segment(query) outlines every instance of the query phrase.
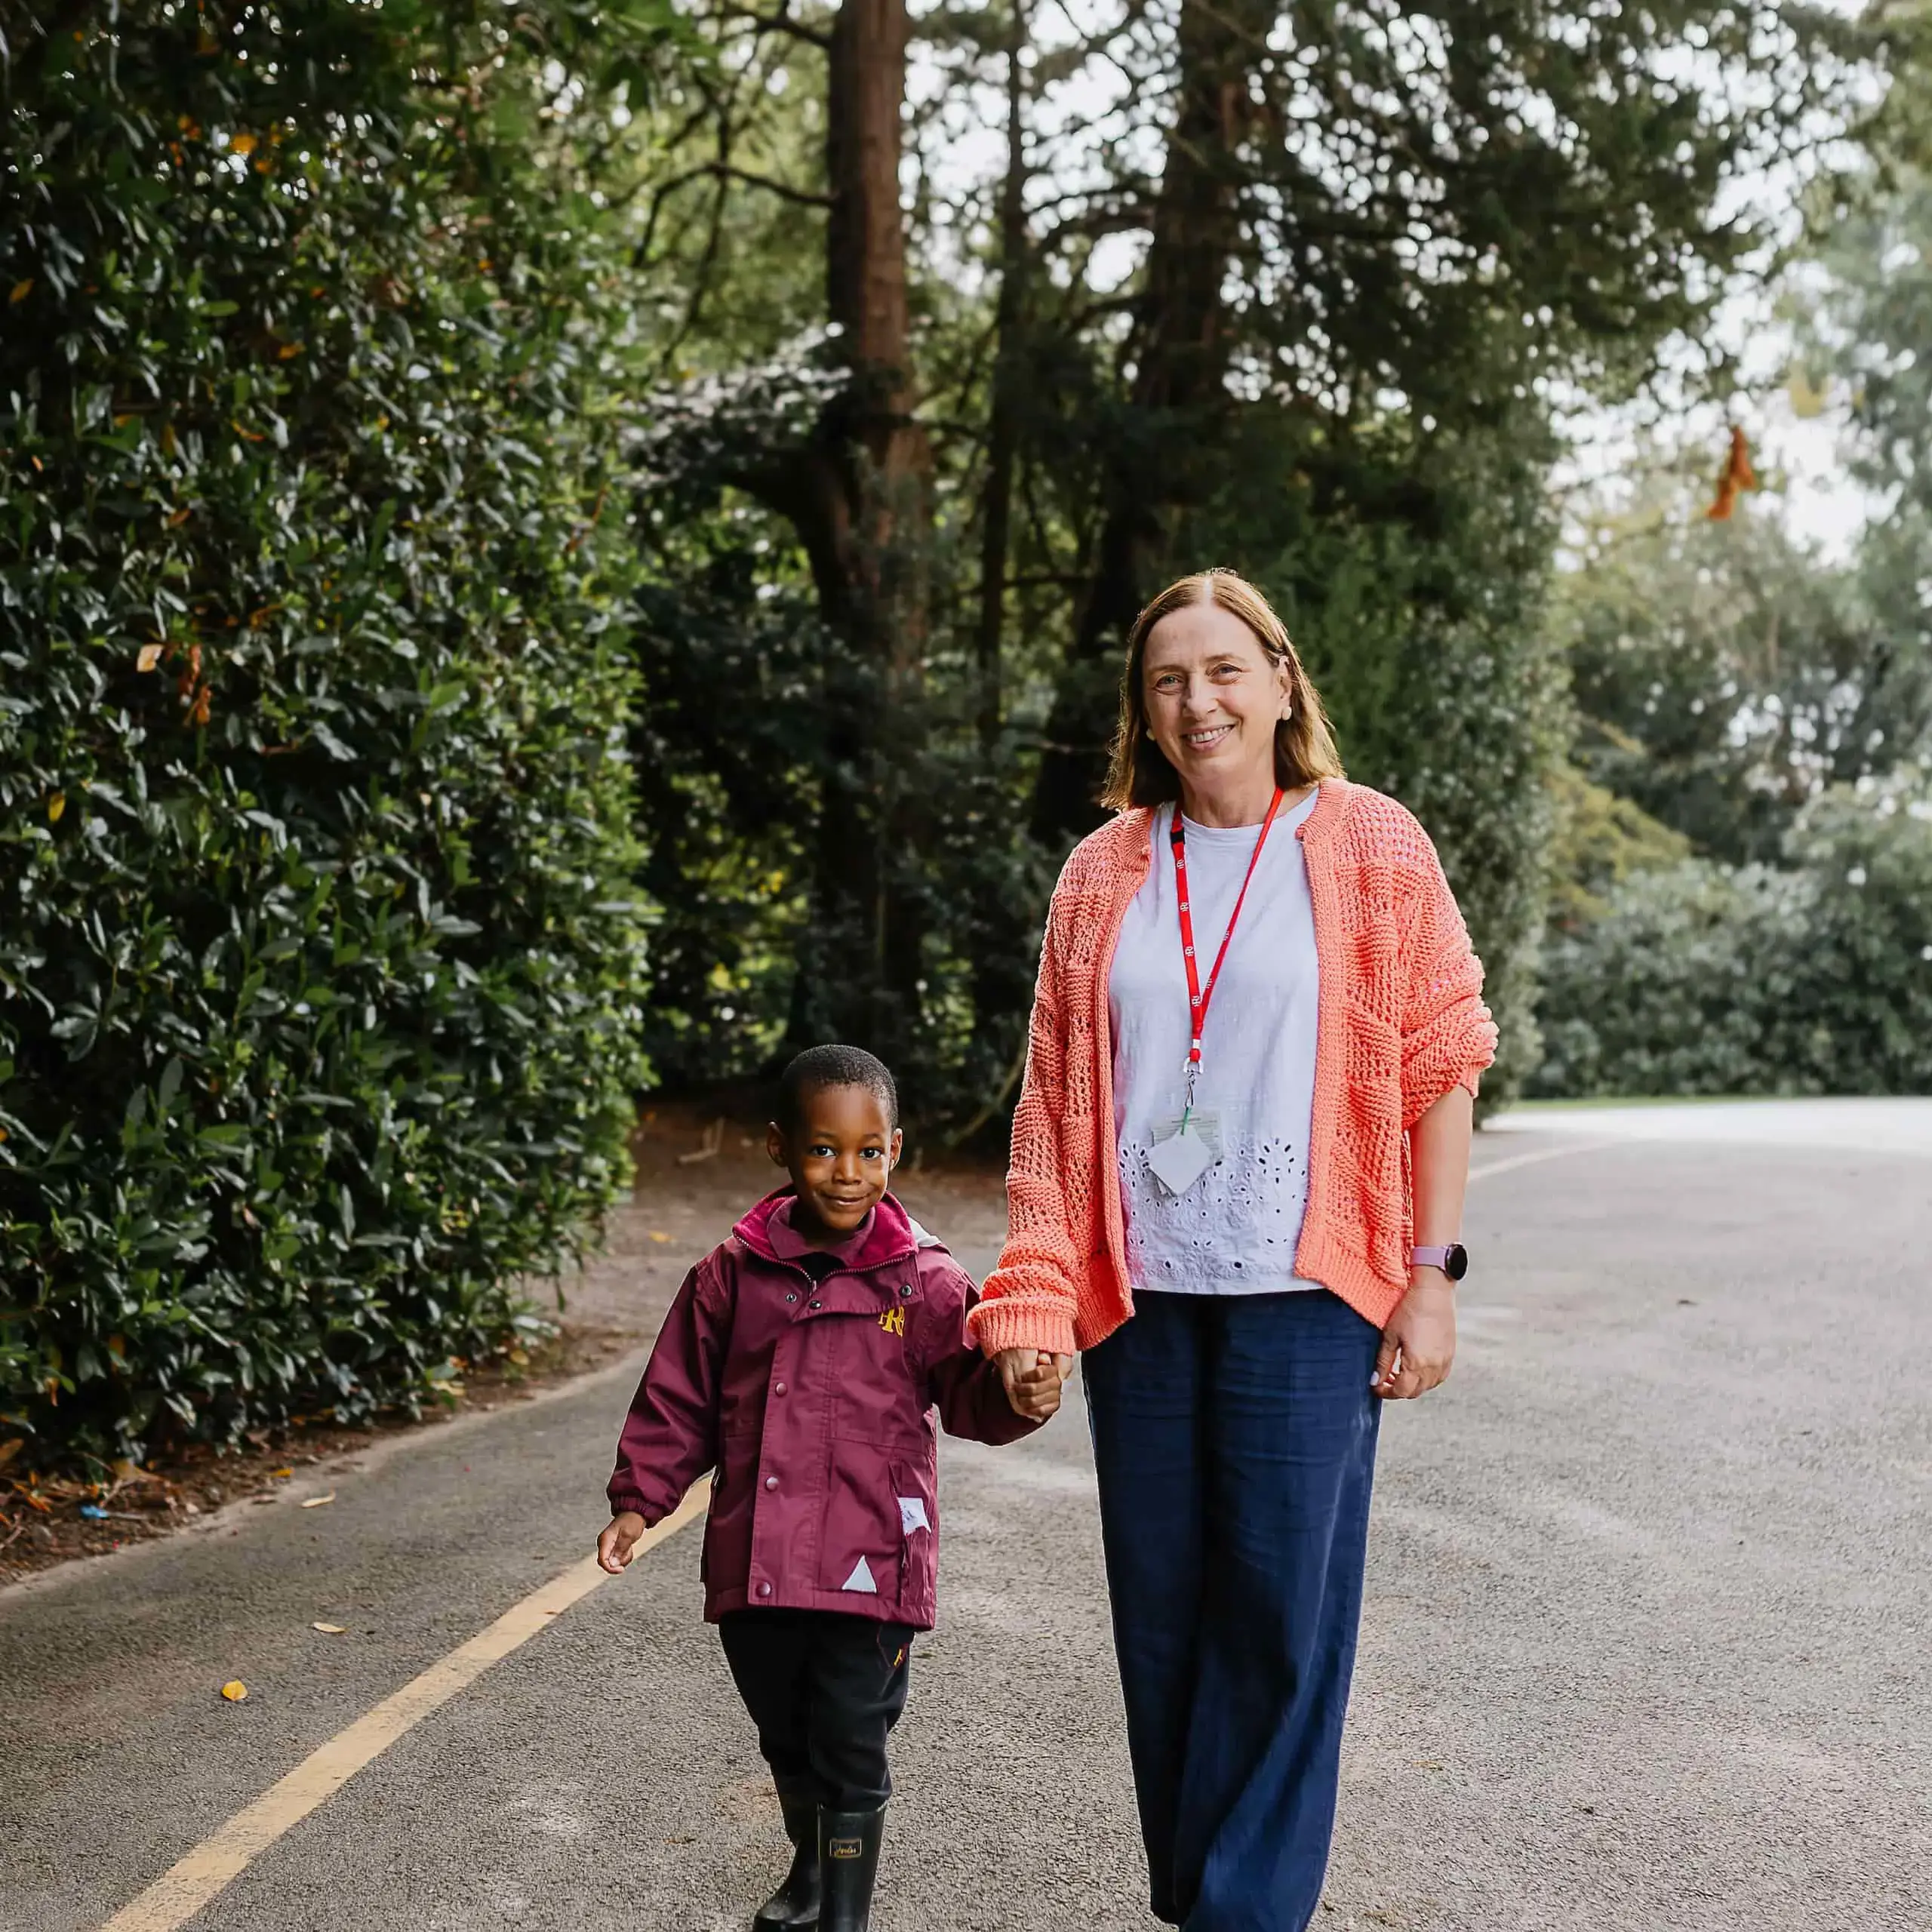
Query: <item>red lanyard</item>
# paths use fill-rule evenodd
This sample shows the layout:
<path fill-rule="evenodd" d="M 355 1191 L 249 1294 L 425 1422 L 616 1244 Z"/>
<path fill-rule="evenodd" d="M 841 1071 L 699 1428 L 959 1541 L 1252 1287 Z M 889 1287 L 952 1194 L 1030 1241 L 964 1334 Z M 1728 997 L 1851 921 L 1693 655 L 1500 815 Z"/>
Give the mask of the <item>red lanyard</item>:
<path fill-rule="evenodd" d="M 1191 1112 L 1195 1082 L 1202 1060 L 1201 1040 L 1213 993 L 1265 842 L 1284 798 L 1283 791 L 1278 786 L 1258 834 L 1248 866 L 1204 988 L 1199 980 L 1185 855 L 1183 813 L 1178 800 L 1173 808 L 1170 837 L 1176 881 L 1179 919 L 1190 1003 L 1190 1039 L 1187 1072 L 1186 1112 Z"/>

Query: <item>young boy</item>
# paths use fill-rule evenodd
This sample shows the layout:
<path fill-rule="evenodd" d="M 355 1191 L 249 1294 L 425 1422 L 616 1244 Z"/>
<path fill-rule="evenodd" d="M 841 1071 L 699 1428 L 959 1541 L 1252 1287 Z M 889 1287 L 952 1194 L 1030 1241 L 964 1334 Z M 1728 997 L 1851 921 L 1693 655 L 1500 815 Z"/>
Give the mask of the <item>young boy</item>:
<path fill-rule="evenodd" d="M 771 1769 L 794 1859 L 785 1881 L 755 1915 L 757 1928 L 866 1932 L 888 1795 L 887 1737 L 905 1706 L 912 1637 L 934 1623 L 938 1524 L 934 1407 L 949 1432 L 998 1444 L 1025 1435 L 1058 1407 L 1060 1380 L 1050 1360 L 1006 1393 L 997 1371 L 968 1341 L 964 1319 L 977 1294 L 968 1275 L 886 1190 L 901 1144 L 895 1085 L 884 1064 L 860 1049 L 829 1044 L 803 1052 L 786 1068 L 767 1148 L 790 1184 L 762 1199 L 685 1279 L 665 1323 L 624 1426 L 608 1494 L 614 1518 L 598 1542 L 603 1567 L 621 1571 L 647 1527 L 669 1514 L 700 1475 L 715 1469 L 701 1571 L 730 1669 Z"/>

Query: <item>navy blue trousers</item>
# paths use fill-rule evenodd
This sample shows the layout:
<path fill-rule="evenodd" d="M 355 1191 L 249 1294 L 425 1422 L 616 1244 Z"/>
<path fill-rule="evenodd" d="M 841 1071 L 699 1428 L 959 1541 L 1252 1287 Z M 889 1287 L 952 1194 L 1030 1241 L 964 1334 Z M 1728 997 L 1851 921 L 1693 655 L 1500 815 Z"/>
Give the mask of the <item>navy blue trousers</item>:
<path fill-rule="evenodd" d="M 1380 1402 L 1369 1390 L 1380 1332 L 1328 1292 L 1220 1297 L 1140 1293 L 1134 1317 L 1081 1361 L 1097 1459 L 1106 1568 L 1154 1915 L 1189 1932 L 1305 1932 L 1319 1905 L 1335 1816 L 1340 1740 L 1355 1648 Z"/>

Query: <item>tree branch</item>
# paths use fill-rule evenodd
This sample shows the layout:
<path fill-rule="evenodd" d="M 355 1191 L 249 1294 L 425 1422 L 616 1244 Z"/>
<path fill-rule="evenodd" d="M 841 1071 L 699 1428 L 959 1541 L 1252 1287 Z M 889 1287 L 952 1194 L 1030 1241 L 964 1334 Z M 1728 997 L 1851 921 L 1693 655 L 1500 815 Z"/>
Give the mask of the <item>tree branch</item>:
<path fill-rule="evenodd" d="M 776 14 L 761 14 L 747 9 L 724 14 L 720 24 L 749 25 L 763 32 L 779 32 L 814 46 L 822 51 L 829 51 L 830 34 L 792 18 L 787 9 Z"/>
<path fill-rule="evenodd" d="M 643 236 L 632 251 L 634 265 L 641 268 L 647 264 L 663 204 L 672 193 L 695 181 L 709 179 L 722 182 L 734 180 L 764 189 L 798 205 L 829 208 L 832 198 L 822 193 L 794 188 L 721 162 L 714 161 L 697 165 L 655 185 Z M 635 189 L 613 203 L 613 207 L 622 207 L 635 192 Z"/>
<path fill-rule="evenodd" d="M 729 179 L 766 190 L 795 204 L 829 209 L 832 205 L 832 196 L 823 192 L 804 189 L 721 162 L 712 162 L 694 171 L 722 180 Z"/>

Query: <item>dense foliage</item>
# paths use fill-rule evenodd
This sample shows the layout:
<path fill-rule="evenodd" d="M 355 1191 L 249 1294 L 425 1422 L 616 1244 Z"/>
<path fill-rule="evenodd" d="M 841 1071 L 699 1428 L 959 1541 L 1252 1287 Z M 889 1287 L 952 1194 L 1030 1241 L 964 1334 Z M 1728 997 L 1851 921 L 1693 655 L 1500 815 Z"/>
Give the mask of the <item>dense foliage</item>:
<path fill-rule="evenodd" d="M 489 66 L 508 35 L 473 27 L 463 86 L 454 13 L 307 1 L 186 8 L 149 2 L 13 48 L 0 171 L 0 1401 L 11 1421 L 72 1445 L 134 1447 L 164 1432 L 219 1434 L 310 1406 L 349 1416 L 420 1395 L 514 1335 L 518 1272 L 553 1266 L 619 1182 L 640 1060 L 634 989 L 645 973 L 624 738 L 632 682 L 601 504 L 601 370 L 583 345 L 591 263 L 527 155 L 529 62 Z"/>
<path fill-rule="evenodd" d="M 636 1085 L 704 1088 L 834 1034 L 892 1057 L 918 1137 L 995 1146 L 1020 1072 L 1041 908 L 1066 848 L 1093 821 L 1124 621 L 1164 577 L 1214 561 L 1244 570 L 1277 600 L 1330 703 L 1352 774 L 1404 798 L 1435 833 L 1488 967 L 1505 1043 L 1494 1097 L 1536 1065 L 1534 953 L 1551 837 L 1572 855 L 1545 1081 L 1706 1078 L 1668 1049 L 1638 1065 L 1589 972 L 1623 969 L 1654 924 L 1806 931 L 1860 958 L 1881 897 L 1835 898 L 1824 786 L 1883 778 L 1923 720 L 1903 639 L 1913 579 L 1899 550 L 1885 592 L 1820 580 L 1798 554 L 1662 530 L 1555 579 L 1552 417 L 1559 399 L 1628 395 L 1758 245 L 1740 186 L 1831 131 L 1860 32 L 1832 11 L 1706 0 L 1577 14 L 1231 0 L 1078 10 L 811 0 L 763 11 L 710 0 L 140 0 L 20 11 L 0 4 L 0 1414 L 100 1450 L 327 1404 L 346 1414 L 420 1392 L 512 1332 L 517 1274 L 554 1265 L 611 1198 Z M 1871 384 L 1875 452 L 1909 429 L 1913 311 L 1847 269 L 1848 331 L 1894 345 Z M 1573 670 L 1583 761 L 1552 786 L 1568 724 Z M 1696 851 L 1667 906 L 1647 874 Z"/>
<path fill-rule="evenodd" d="M 656 593 L 641 741 L 657 768 L 652 888 L 667 910 L 650 998 L 655 1051 L 678 1079 L 756 1067 L 787 1041 L 847 1026 L 892 1053 L 926 1130 L 992 1124 L 1017 1072 L 1043 890 L 1073 839 L 1093 824 L 1126 617 L 1167 577 L 1214 561 L 1244 570 L 1278 601 L 1334 710 L 1350 771 L 1413 804 L 1436 836 L 1489 968 L 1506 1043 L 1497 1095 L 1536 1061 L 1531 992 L 1549 814 L 1546 780 L 1563 736 L 1561 635 L 1541 609 L 1555 537 L 1546 494 L 1553 394 L 1627 390 L 1672 330 L 1692 329 L 1758 238 L 1748 220 L 1712 215 L 1740 177 L 1815 137 L 1850 30 L 1822 11 L 1681 3 L 1577 16 L 1265 3 L 1088 10 L 1075 19 L 1025 5 L 923 10 L 906 97 L 904 234 L 872 265 L 907 296 L 889 381 L 864 357 L 842 295 L 862 199 L 850 178 L 851 20 L 884 21 L 892 8 L 854 3 L 764 13 L 700 3 L 688 16 L 720 54 L 715 70 L 622 132 L 637 189 L 611 210 L 663 334 L 644 497 Z M 918 583 L 882 650 L 826 537 L 827 472 L 884 477 L 897 492 L 886 574 Z M 918 435 L 891 448 L 854 427 L 867 382 L 888 387 Z M 889 94 L 901 82 L 883 39 L 871 82 Z"/>
<path fill-rule="evenodd" d="M 1588 777 L 1681 834 L 1700 852 L 1734 863 L 1775 860 L 1794 815 L 1820 789 L 1888 771 L 1932 724 L 1928 689 L 1903 673 L 1895 640 L 1875 618 L 1858 571 L 1827 565 L 1786 532 L 1771 509 L 1753 505 L 1728 522 L 1706 520 L 1706 480 L 1663 478 L 1615 528 L 1595 533 L 1586 566 L 1561 587 L 1558 611 L 1571 666 L 1577 724 L 1573 756 Z"/>
<path fill-rule="evenodd" d="M 1734 866 L 1698 858 L 1636 873 L 1614 890 L 1602 912 L 1555 939 L 1546 952 L 1542 1091 L 1561 1094 L 1923 1093 L 1932 1090 L 1932 798 L 1890 787 L 1835 788 L 1804 809 L 1788 835 L 1779 864 Z"/>
<path fill-rule="evenodd" d="M 1851 405 L 1844 466 L 1878 512 L 1843 561 L 1826 560 L 1754 506 L 1721 522 L 1705 520 L 1682 476 L 1660 475 L 1587 538 L 1583 568 L 1564 575 L 1556 606 L 1573 670 L 1577 726 L 1555 858 L 1559 884 L 1540 1004 L 1546 1055 L 1533 1085 L 1540 1093 L 1921 1092 L 1932 1087 L 1932 583 L 1924 569 L 1932 530 L 1932 416 L 1925 406 L 1932 352 L 1932 198 L 1915 157 L 1925 125 L 1915 68 L 1903 69 L 1874 168 L 1820 205 L 1820 243 L 1797 287 L 1807 324 L 1791 386 L 1813 408 L 1832 387 Z"/>

